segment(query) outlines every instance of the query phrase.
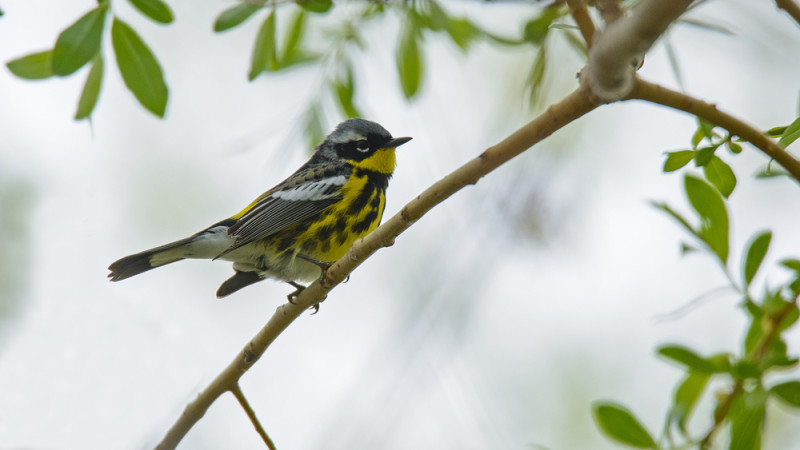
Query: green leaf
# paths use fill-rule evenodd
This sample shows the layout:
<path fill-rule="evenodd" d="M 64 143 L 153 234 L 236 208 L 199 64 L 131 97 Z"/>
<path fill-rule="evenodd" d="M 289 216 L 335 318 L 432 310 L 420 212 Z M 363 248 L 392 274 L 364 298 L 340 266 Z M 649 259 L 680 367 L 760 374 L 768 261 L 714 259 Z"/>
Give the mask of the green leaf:
<path fill-rule="evenodd" d="M 143 14 L 158 23 L 165 24 L 173 22 L 174 18 L 174 14 L 168 5 L 163 0 L 129 0 L 130 3 Z"/>
<path fill-rule="evenodd" d="M 292 21 L 287 34 L 282 55 L 282 60 L 291 60 L 297 51 L 305 29 L 305 24 L 306 14 L 304 9 L 298 9 Z"/>
<path fill-rule="evenodd" d="M 705 138 L 709 140 L 709 142 L 713 140 L 713 138 L 717 134 L 713 131 L 714 125 L 707 121 L 698 117 L 697 116 L 698 130 L 702 135 Z"/>
<path fill-rule="evenodd" d="M 700 227 L 697 234 L 718 257 L 724 266 L 726 267 L 729 249 L 729 222 L 728 215 L 724 200 L 718 191 L 704 180 L 688 174 L 684 180 L 686 194 L 692 206 L 698 214 L 701 220 Z"/>
<path fill-rule="evenodd" d="M 9 61 L 7 64 L 8 69 L 17 77 L 29 80 L 45 79 L 53 76 L 52 65 L 52 51 L 48 50 L 31 54 Z"/>
<path fill-rule="evenodd" d="M 684 256 L 690 253 L 697 252 L 699 251 L 699 249 L 695 247 L 684 242 L 681 242 L 680 247 L 680 252 L 682 256 Z"/>
<path fill-rule="evenodd" d="M 344 70 L 345 72 L 344 80 L 332 82 L 340 106 L 345 115 L 349 118 L 362 116 L 355 106 L 353 101 L 355 89 L 351 65 L 347 64 Z"/>
<path fill-rule="evenodd" d="M 702 395 L 710 379 L 711 375 L 707 373 L 700 373 L 691 371 L 679 385 L 675 392 L 673 400 L 672 416 L 677 423 L 679 430 L 686 436 L 688 436 L 686 424 L 698 401 Z"/>
<path fill-rule="evenodd" d="M 244 1 L 232 7 L 227 9 L 220 14 L 215 21 L 213 29 L 216 32 L 221 32 L 235 27 L 241 24 L 262 7 L 253 4 L 247 1 Z"/>
<path fill-rule="evenodd" d="M 699 144 L 705 137 L 702 130 L 701 129 L 697 129 L 694 133 L 692 137 L 691 142 L 692 148 L 696 149 Z"/>
<path fill-rule="evenodd" d="M 789 405 L 800 409 L 800 381 L 789 381 L 774 386 L 770 389 L 770 393 L 783 401 Z"/>
<path fill-rule="evenodd" d="M 695 236 L 697 236 L 696 230 L 691 226 L 685 218 L 665 203 L 657 202 L 651 202 L 651 205 L 667 213 L 680 224 L 690 233 Z"/>
<path fill-rule="evenodd" d="M 313 149 L 322 142 L 325 136 L 325 130 L 323 124 L 322 112 L 318 103 L 312 102 L 307 111 L 305 117 L 305 134 L 308 140 L 308 148 Z"/>
<path fill-rule="evenodd" d="M 757 363 L 751 359 L 743 359 L 738 361 L 732 366 L 731 375 L 736 379 L 758 379 L 763 375 L 763 371 Z M 760 344 L 760 338 L 758 343 Z"/>
<path fill-rule="evenodd" d="M 776 138 L 779 137 L 784 134 L 784 133 L 788 127 L 784 126 L 780 126 L 782 127 L 774 127 L 764 132 L 764 134 L 770 137 Z"/>
<path fill-rule="evenodd" d="M 760 386 L 752 391 L 744 391 L 733 401 L 729 416 L 731 421 L 730 432 L 730 443 L 729 450 L 756 450 L 761 448 L 761 438 L 765 416 L 766 402 L 768 395 Z"/>
<path fill-rule="evenodd" d="M 324 13 L 331 9 L 333 5 L 332 0 L 295 0 L 295 3 L 299 5 L 302 8 L 311 12 L 318 13 Z"/>
<path fill-rule="evenodd" d="M 666 172 L 672 172 L 677 170 L 683 167 L 691 161 L 695 157 L 696 151 L 690 150 L 684 150 L 682 151 L 668 152 L 667 157 L 664 164 L 663 171 Z"/>
<path fill-rule="evenodd" d="M 792 143 L 800 137 L 800 116 L 795 121 L 790 124 L 783 133 L 778 143 L 778 145 L 784 148 L 788 147 Z"/>
<path fill-rule="evenodd" d="M 716 367 L 711 363 L 691 350 L 685 347 L 677 345 L 665 345 L 667 346 L 662 346 L 657 350 L 657 354 L 686 366 L 698 372 L 705 373 L 712 373 L 716 371 Z"/>
<path fill-rule="evenodd" d="M 778 326 L 778 331 L 783 331 L 787 329 L 793 325 L 800 317 L 800 309 L 798 309 L 797 305 L 794 305 L 789 311 Z"/>
<path fill-rule="evenodd" d="M 450 20 L 447 14 L 435 0 L 431 0 L 422 4 L 426 7 L 427 13 L 421 16 L 423 25 L 434 31 L 441 31 L 446 29 Z"/>
<path fill-rule="evenodd" d="M 276 16 L 274 8 L 262 24 L 258 32 L 252 55 L 251 66 L 248 77 L 250 82 L 263 72 L 268 71 L 273 71 L 278 69 L 278 65 L 276 43 Z"/>
<path fill-rule="evenodd" d="M 530 91 L 529 93 L 530 103 L 533 106 L 539 104 L 540 99 L 540 94 L 544 85 L 543 81 L 547 66 L 547 46 L 543 46 L 539 48 L 530 73 L 526 81 L 526 85 Z"/>
<path fill-rule="evenodd" d="M 746 253 L 746 255 L 743 266 L 744 284 L 745 288 L 751 283 L 762 263 L 770 244 L 772 235 L 771 231 L 765 231 L 754 237 L 751 242 Z"/>
<path fill-rule="evenodd" d="M 98 53 L 93 60 L 91 68 L 88 75 L 78 104 L 78 108 L 75 116 L 75 120 L 83 119 L 90 116 L 96 105 L 101 87 L 104 69 L 104 62 L 101 53 Z"/>
<path fill-rule="evenodd" d="M 540 14 L 527 22 L 524 28 L 523 35 L 524 40 L 538 46 L 542 44 L 550 29 L 550 26 L 555 19 L 561 16 L 561 13 L 557 7 L 547 7 Z"/>
<path fill-rule="evenodd" d="M 111 33 L 112 42 L 118 66 L 124 82 L 128 88 L 145 108 L 159 117 L 163 118 L 168 98 L 168 89 L 164 79 L 162 70 L 157 60 L 151 51 L 134 30 L 126 23 L 114 17 Z"/>
<path fill-rule="evenodd" d="M 789 269 L 795 272 L 800 274 L 800 259 L 789 258 L 781 261 L 780 260 L 780 264 Z"/>
<path fill-rule="evenodd" d="M 728 141 L 726 144 L 731 153 L 738 154 L 742 152 L 742 146 L 736 142 Z"/>
<path fill-rule="evenodd" d="M 718 147 L 717 145 L 713 145 L 698 149 L 694 159 L 696 167 L 700 167 L 704 166 L 710 162 L 714 155 L 714 153 Z"/>
<path fill-rule="evenodd" d="M 53 73 L 59 76 L 64 76 L 72 74 L 91 60 L 99 52 L 106 13 L 108 9 L 106 5 L 100 5 L 83 16 L 65 30 L 61 32 L 54 47 L 52 65 Z"/>
<path fill-rule="evenodd" d="M 736 185 L 737 181 L 734 173 L 728 164 L 727 164 L 717 156 L 713 156 L 710 160 L 703 168 L 706 179 L 713 184 L 721 194 L 726 198 L 732 193 Z"/>
<path fill-rule="evenodd" d="M 633 415 L 630 411 L 623 407 L 614 403 L 603 402 L 594 405 L 595 419 L 601 430 L 610 438 L 627 445 L 639 448 L 656 449 L 657 445 L 654 439 L 644 427 Z"/>
<path fill-rule="evenodd" d="M 419 44 L 420 36 L 420 31 L 418 25 L 418 20 L 414 19 L 415 15 L 410 13 L 401 37 L 399 41 L 396 56 L 396 60 L 399 77 L 403 93 L 406 99 L 410 99 L 418 93 L 421 83 L 423 70 L 422 55 L 422 51 Z"/>
<path fill-rule="evenodd" d="M 757 172 L 755 176 L 760 179 L 774 178 L 786 176 L 791 178 L 791 174 L 784 170 L 772 168 L 769 164 L 762 169 Z"/>
<path fill-rule="evenodd" d="M 455 18 L 449 20 L 447 24 L 446 31 L 454 43 L 463 51 L 467 51 L 474 40 L 481 35 L 481 31 L 470 21 L 464 18 Z"/>

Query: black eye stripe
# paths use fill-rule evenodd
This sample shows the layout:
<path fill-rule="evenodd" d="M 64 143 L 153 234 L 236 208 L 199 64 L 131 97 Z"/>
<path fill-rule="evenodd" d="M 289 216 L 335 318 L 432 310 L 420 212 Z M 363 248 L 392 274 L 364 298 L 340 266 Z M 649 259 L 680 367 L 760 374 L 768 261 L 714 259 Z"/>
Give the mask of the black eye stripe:
<path fill-rule="evenodd" d="M 363 152 L 365 152 L 369 150 L 369 145 L 367 141 L 368 140 L 359 140 L 354 143 L 356 150 Z"/>

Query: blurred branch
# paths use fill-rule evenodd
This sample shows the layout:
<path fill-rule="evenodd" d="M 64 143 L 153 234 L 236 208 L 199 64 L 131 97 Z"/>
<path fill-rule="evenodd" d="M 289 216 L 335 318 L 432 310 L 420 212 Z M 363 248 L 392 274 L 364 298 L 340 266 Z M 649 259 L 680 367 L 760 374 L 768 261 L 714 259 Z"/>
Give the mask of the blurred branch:
<path fill-rule="evenodd" d="M 156 448 L 161 449 L 174 449 L 187 433 L 202 417 L 214 401 L 227 391 L 237 392 L 239 379 L 263 354 L 272 342 L 298 317 L 310 307 L 323 301 L 330 290 L 342 281 L 357 267 L 380 248 L 392 245 L 396 237 L 408 228 L 430 210 L 463 188 L 476 183 L 484 176 L 566 125 L 594 109 L 597 105 L 583 82 L 580 87 L 559 102 L 552 105 L 543 113 L 496 145 L 489 148 L 478 156 L 434 184 L 402 208 L 400 212 L 367 236 L 356 241 L 346 255 L 331 266 L 321 279 L 312 283 L 294 299 L 294 304 L 288 303 L 279 306 L 268 322 L 234 359 L 187 407 Z"/>
<path fill-rule="evenodd" d="M 630 95 L 630 98 L 640 99 L 687 112 L 728 130 L 732 134 L 744 139 L 759 149 L 768 156 L 776 161 L 790 173 L 793 178 L 800 182 L 800 161 L 759 130 L 739 119 L 717 109 L 716 105 L 708 103 L 690 96 L 640 79 L 636 79 L 634 88 Z"/>
<path fill-rule="evenodd" d="M 566 0 L 569 7 L 570 13 L 578 26 L 588 49 L 591 48 L 593 36 L 596 30 L 595 26 L 587 9 L 584 0 Z"/>
<path fill-rule="evenodd" d="M 608 25 L 604 31 L 596 38 L 589 53 L 589 64 L 583 69 L 582 77 L 586 78 L 594 94 L 607 102 L 620 100 L 626 97 L 634 87 L 635 73 L 645 53 L 674 20 L 678 18 L 686 9 L 693 0 L 642 0 L 632 9 L 631 13 Z"/>
<path fill-rule="evenodd" d="M 601 14 L 606 25 L 606 27 L 617 20 L 617 19 L 623 15 L 623 11 L 621 9 L 619 5 L 618 0 L 597 0 L 596 5 Z"/>
<path fill-rule="evenodd" d="M 794 20 L 800 26 L 800 6 L 792 0 L 775 0 L 777 7 L 787 12 Z"/>

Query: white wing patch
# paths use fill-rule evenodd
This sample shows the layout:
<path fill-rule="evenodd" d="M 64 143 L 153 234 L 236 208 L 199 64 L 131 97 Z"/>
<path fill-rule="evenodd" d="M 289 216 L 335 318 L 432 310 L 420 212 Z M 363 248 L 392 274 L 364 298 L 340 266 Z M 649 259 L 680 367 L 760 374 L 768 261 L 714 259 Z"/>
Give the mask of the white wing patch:
<path fill-rule="evenodd" d="M 336 196 L 340 187 L 346 185 L 347 179 L 345 176 L 341 175 L 320 180 L 314 182 L 301 184 L 291 189 L 279 191 L 272 193 L 271 197 L 277 198 L 288 201 L 312 201 L 329 199 Z"/>

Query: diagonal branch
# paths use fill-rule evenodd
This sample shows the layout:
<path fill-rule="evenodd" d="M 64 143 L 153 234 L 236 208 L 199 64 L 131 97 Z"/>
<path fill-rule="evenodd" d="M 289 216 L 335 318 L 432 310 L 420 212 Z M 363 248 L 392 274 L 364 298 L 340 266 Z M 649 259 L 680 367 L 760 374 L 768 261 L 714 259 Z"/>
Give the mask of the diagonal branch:
<path fill-rule="evenodd" d="M 800 161 L 759 130 L 737 118 L 720 110 L 714 105 L 679 92 L 640 79 L 636 79 L 635 87 L 629 98 L 639 99 L 681 110 L 697 116 L 713 124 L 726 129 L 731 133 L 749 142 L 786 169 L 796 180 L 800 183 Z"/>
<path fill-rule="evenodd" d="M 202 417 L 214 401 L 224 393 L 238 388 L 238 381 L 283 331 L 308 308 L 324 300 L 327 293 L 370 256 L 380 248 L 392 245 L 395 238 L 430 210 L 463 188 L 476 183 L 484 176 L 566 125 L 594 109 L 599 105 L 588 92 L 585 83 L 559 102 L 552 105 L 543 113 L 499 143 L 489 148 L 478 156 L 434 184 L 405 206 L 389 220 L 367 236 L 356 241 L 346 255 L 339 260 L 327 271 L 323 280 L 312 283 L 296 297 L 293 304 L 287 303 L 279 306 L 268 322 L 223 371 L 190 403 L 156 448 L 161 449 L 174 449 L 187 433 Z"/>

